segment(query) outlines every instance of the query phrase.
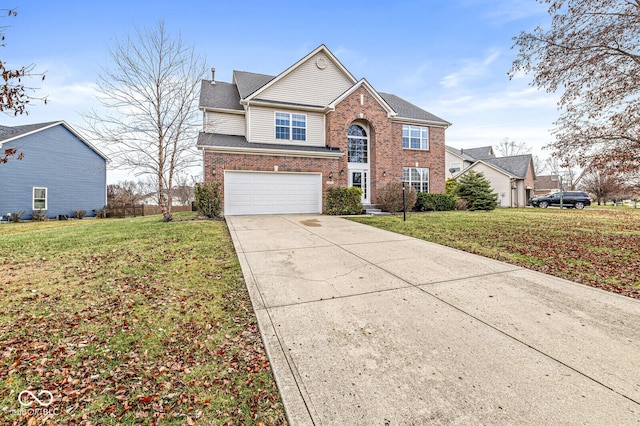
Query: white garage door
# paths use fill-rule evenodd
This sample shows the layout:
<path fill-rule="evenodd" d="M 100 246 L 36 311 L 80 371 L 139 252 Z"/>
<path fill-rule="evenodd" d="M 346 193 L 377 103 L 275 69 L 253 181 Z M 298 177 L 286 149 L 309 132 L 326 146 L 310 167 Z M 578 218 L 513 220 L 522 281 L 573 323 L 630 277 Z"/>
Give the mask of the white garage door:
<path fill-rule="evenodd" d="M 277 173 L 263 172 L 225 171 L 224 182 L 224 215 L 280 214 L 309 213 L 322 213 L 322 182 L 320 173 L 289 173 L 283 172 Z"/>

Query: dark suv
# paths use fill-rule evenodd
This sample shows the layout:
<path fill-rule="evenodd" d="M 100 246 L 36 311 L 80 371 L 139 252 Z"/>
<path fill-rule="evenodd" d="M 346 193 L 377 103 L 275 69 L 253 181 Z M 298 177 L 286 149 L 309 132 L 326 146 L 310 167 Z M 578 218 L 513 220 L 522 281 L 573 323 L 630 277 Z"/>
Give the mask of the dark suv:
<path fill-rule="evenodd" d="M 530 200 L 531 205 L 535 207 L 546 208 L 550 206 L 560 206 L 561 195 L 562 193 L 562 206 L 568 208 L 582 209 L 586 206 L 591 205 L 592 198 L 585 192 L 575 191 L 568 191 L 566 192 L 556 192 L 537 197 Z"/>

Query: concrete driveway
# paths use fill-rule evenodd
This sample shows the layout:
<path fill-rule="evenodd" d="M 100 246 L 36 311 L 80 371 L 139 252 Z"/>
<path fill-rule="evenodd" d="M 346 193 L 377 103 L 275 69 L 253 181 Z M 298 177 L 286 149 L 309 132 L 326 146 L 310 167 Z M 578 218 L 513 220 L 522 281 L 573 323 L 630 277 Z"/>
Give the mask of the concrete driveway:
<path fill-rule="evenodd" d="M 627 425 L 640 423 L 640 301 L 408 237 L 362 225 L 336 216 L 229 216 L 227 220 L 290 423 L 296 425 L 559 424 Z"/>

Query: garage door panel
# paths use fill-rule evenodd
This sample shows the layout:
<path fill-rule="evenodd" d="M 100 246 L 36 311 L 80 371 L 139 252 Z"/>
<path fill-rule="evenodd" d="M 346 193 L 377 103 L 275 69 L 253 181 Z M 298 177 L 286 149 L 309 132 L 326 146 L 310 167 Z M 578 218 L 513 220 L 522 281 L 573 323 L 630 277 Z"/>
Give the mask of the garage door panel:
<path fill-rule="evenodd" d="M 322 180 L 320 173 L 276 173 L 233 171 L 225 171 L 225 215 L 272 214 L 303 213 L 321 213 Z"/>

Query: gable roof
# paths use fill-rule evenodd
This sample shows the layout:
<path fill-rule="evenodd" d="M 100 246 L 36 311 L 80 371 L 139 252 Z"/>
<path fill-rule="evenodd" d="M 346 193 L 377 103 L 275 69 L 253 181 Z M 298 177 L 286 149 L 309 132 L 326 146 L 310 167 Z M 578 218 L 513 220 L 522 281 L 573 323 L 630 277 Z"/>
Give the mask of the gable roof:
<path fill-rule="evenodd" d="M 524 155 L 512 156 L 506 157 L 490 158 L 482 160 L 481 161 L 499 168 L 520 179 L 525 179 L 530 166 L 532 163 L 532 154 L 526 154 Z"/>
<path fill-rule="evenodd" d="M 28 125 L 14 126 L 6 126 L 0 125 L 0 144 L 11 141 L 12 140 L 37 131 L 44 128 L 57 124 L 59 122 L 46 122 L 44 123 L 32 124 Z"/>
<path fill-rule="evenodd" d="M 456 174 L 455 177 L 460 176 L 475 168 L 480 165 L 483 165 L 492 169 L 512 179 L 516 179 L 517 177 L 508 171 L 503 169 L 496 165 L 492 164 L 485 160 L 478 160 L 471 165 Z"/>
<path fill-rule="evenodd" d="M 18 126 L 0 126 L 0 145 L 4 144 L 41 131 L 60 125 L 61 125 L 92 150 L 101 157 L 107 161 L 108 159 L 105 154 L 104 154 L 89 142 L 64 121 L 57 121 L 55 122 L 49 122 Z"/>
<path fill-rule="evenodd" d="M 485 147 L 472 148 L 468 149 L 464 149 L 464 154 L 465 154 L 476 160 L 482 160 L 487 159 L 496 158 L 492 146 L 483 146 Z"/>
<path fill-rule="evenodd" d="M 452 124 L 427 111 L 422 109 L 411 103 L 393 94 L 379 92 L 379 94 L 391 107 L 396 113 L 398 117 L 419 120 L 436 123 L 447 126 Z"/>
<path fill-rule="evenodd" d="M 244 111 L 244 109 L 240 103 L 240 97 L 237 86 L 234 84 L 216 81 L 214 85 L 211 80 L 203 80 L 201 86 L 199 105 L 201 107 L 212 107 L 233 110 Z"/>
<path fill-rule="evenodd" d="M 357 80 L 342 64 L 324 44 L 322 44 L 281 73 L 254 90 L 247 96 L 243 96 L 243 99 L 249 100 L 259 95 L 263 91 L 275 84 L 279 81 L 283 79 L 302 64 L 306 62 L 307 60 L 320 52 L 326 55 L 329 60 L 333 62 L 346 78 L 354 85 L 357 81 Z M 266 79 L 267 76 L 262 75 Z"/>
<path fill-rule="evenodd" d="M 364 79 L 357 80 L 339 61 L 324 44 L 322 44 L 283 72 L 276 76 L 233 70 L 233 83 L 228 83 L 216 81 L 213 85 L 211 80 L 202 80 L 199 107 L 201 108 L 222 109 L 244 111 L 241 101 L 247 100 L 256 97 L 261 92 L 282 79 L 307 60 L 319 52 L 323 52 L 342 72 L 354 85 L 337 99 L 340 99 L 364 83 L 376 97 L 382 106 L 389 111 L 389 116 L 402 119 L 421 121 L 448 127 L 451 123 L 393 94 L 378 92 Z M 293 106 L 311 107 L 318 108 L 319 106 L 270 101 L 273 103 L 280 103 Z"/>
<path fill-rule="evenodd" d="M 398 115 L 393 109 L 379 93 L 369 84 L 367 80 L 363 78 L 333 101 L 329 105 L 330 108 L 335 108 L 335 106 L 352 93 L 360 87 L 364 86 L 365 88 L 387 112 L 387 116 L 392 117 Z"/>
<path fill-rule="evenodd" d="M 276 77 L 268 75 L 234 70 L 233 73 L 233 80 L 237 87 L 241 99 L 245 99 L 247 98 L 276 78 Z"/>
<path fill-rule="evenodd" d="M 466 154 L 466 150 L 460 149 L 460 150 L 447 145 L 445 145 L 445 150 L 463 159 L 464 160 L 472 163 L 476 161 L 476 159 Z"/>

